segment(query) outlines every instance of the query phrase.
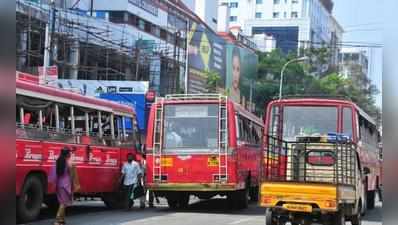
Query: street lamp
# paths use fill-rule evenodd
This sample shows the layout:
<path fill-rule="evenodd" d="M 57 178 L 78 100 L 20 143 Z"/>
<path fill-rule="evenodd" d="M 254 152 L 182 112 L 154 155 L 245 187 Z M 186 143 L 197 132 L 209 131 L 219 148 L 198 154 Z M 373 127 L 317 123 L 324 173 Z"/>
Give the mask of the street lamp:
<path fill-rule="evenodd" d="M 306 56 L 298 58 L 297 58 L 290 60 L 284 64 L 284 66 L 282 68 L 280 76 L 280 80 L 279 93 L 279 100 L 283 99 L 282 98 L 282 92 L 283 82 L 283 78 L 284 72 L 287 67 L 290 63 L 296 62 L 303 61 L 307 60 L 309 58 Z"/>

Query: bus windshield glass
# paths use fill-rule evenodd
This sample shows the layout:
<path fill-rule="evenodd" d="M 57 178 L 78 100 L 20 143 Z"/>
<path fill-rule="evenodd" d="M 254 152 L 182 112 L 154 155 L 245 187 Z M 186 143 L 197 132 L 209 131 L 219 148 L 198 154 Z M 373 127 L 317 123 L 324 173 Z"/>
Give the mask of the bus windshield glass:
<path fill-rule="evenodd" d="M 176 151 L 216 151 L 218 146 L 217 144 L 218 136 L 217 134 L 218 130 L 218 104 L 177 104 L 175 105 L 165 105 L 163 145 L 164 150 L 169 152 Z"/>
<path fill-rule="evenodd" d="M 297 137 L 302 136 L 315 136 L 326 135 L 331 132 L 337 132 L 338 116 L 338 112 L 337 107 L 325 107 L 321 106 L 317 107 L 301 106 L 285 106 L 283 112 L 283 139 L 290 141 L 295 141 Z"/>

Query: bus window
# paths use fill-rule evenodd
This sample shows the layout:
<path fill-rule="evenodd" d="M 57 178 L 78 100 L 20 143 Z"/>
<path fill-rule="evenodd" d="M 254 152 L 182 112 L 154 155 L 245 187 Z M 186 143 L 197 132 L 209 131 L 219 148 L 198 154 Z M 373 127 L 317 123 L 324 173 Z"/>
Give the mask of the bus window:
<path fill-rule="evenodd" d="M 181 149 L 188 151 L 203 151 L 216 150 L 218 146 L 217 142 L 218 138 L 218 105 L 214 104 L 202 104 L 198 105 L 165 105 L 164 134 L 164 147 L 166 151 L 177 151 Z"/>
<path fill-rule="evenodd" d="M 328 107 L 320 106 L 316 107 L 300 106 L 284 106 L 283 123 L 283 139 L 290 141 L 295 141 L 297 136 L 315 136 L 326 135 L 331 132 L 337 132 L 337 122 L 338 124 L 337 116 L 338 114 L 337 107 Z"/>
<path fill-rule="evenodd" d="M 353 132 L 352 125 L 352 109 L 350 108 L 344 107 L 343 112 L 343 133 L 352 137 Z"/>

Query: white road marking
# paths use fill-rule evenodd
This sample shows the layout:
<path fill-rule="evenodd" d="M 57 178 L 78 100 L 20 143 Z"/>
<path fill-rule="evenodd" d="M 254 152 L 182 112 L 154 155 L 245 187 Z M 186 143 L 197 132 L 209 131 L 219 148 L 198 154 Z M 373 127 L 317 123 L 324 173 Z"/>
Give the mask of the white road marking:
<path fill-rule="evenodd" d="M 244 219 L 241 219 L 231 222 L 232 223 L 228 223 L 231 225 L 243 223 L 254 219 L 255 218 L 242 218 Z"/>

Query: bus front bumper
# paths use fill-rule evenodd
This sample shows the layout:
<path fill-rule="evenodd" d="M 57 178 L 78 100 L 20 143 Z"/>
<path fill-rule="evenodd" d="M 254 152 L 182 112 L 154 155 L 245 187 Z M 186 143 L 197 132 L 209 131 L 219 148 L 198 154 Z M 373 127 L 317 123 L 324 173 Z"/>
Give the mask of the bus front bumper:
<path fill-rule="evenodd" d="M 211 191 L 233 191 L 237 190 L 242 189 L 241 185 L 234 183 L 228 183 L 224 184 L 220 183 L 164 183 L 156 184 L 152 183 L 146 185 L 149 190 L 156 191 L 200 191 L 198 192 L 204 191 L 202 192 Z"/>

